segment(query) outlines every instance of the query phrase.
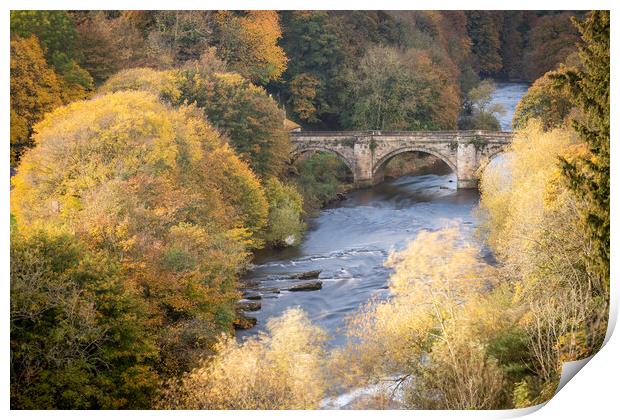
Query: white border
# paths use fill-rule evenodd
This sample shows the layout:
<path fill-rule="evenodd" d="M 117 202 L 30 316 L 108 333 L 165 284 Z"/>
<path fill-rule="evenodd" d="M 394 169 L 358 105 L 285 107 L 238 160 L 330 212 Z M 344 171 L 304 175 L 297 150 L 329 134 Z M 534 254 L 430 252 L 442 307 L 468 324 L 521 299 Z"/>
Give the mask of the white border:
<path fill-rule="evenodd" d="M 458 10 L 462 9 L 493 10 L 500 9 L 505 5 L 507 9 L 536 10 L 584 10 L 584 5 L 591 9 L 612 9 L 612 70 L 618 68 L 618 56 L 615 47 L 618 43 L 615 19 L 615 2 L 594 0 L 586 2 L 574 0 L 554 1 L 542 1 L 524 0 L 502 4 L 496 1 L 474 0 L 459 2 L 445 0 L 423 1 L 404 1 L 384 0 L 380 2 L 364 0 L 350 1 L 316 0 L 311 2 L 294 0 L 249 1 L 231 0 L 225 2 L 211 1 L 164 0 L 138 1 L 133 0 L 87 1 L 66 0 L 58 1 L 11 0 L 3 2 L 4 13 L 0 17 L 4 40 L 1 72 L 3 80 L 2 89 L 3 101 L 1 114 L 4 154 L 0 166 L 0 174 L 3 172 L 0 229 L 2 235 L 0 265 L 4 285 L 3 312 L 5 318 L 1 328 L 4 342 L 2 363 L 0 367 L 3 377 L 0 399 L 4 410 L 9 410 L 9 389 L 10 385 L 9 364 L 9 208 L 9 73 L 9 10 L 14 9 L 189 9 L 276 9 L 371 10 L 375 9 Z M 133 418 L 160 418 L 164 417 L 193 418 L 208 416 L 212 418 L 295 419 L 301 418 L 334 417 L 351 419 L 400 418 L 439 418 L 444 419 L 459 418 L 506 418 L 529 414 L 531 419 L 585 418 L 604 419 L 617 417 L 620 364 L 617 357 L 620 353 L 620 340 L 612 335 L 604 348 L 593 358 L 574 380 L 569 381 L 554 398 L 541 408 L 518 410 L 492 411 L 321 411 L 302 412 L 298 411 L 202 412 L 178 411 L 174 412 L 140 411 L 90 411 L 87 415 L 96 418 L 120 417 Z M 619 191 L 615 168 L 618 164 L 618 148 L 612 140 L 612 220 L 617 220 L 618 212 L 617 199 Z M 30 418 L 34 415 L 44 417 L 63 419 L 77 418 L 83 413 L 62 411 L 48 412 L 19 412 L 13 411 L 8 414 L 16 418 Z M 611 263 L 612 280 L 610 326 L 616 323 L 618 310 L 618 283 L 614 276 L 618 271 L 619 258 Z M 616 133 L 618 128 L 617 113 L 614 105 L 618 87 L 612 74 L 612 133 Z M 616 224 L 611 224 L 612 255 L 617 255 L 619 233 Z M 578 362 L 570 365 L 570 370 L 574 370 Z"/>

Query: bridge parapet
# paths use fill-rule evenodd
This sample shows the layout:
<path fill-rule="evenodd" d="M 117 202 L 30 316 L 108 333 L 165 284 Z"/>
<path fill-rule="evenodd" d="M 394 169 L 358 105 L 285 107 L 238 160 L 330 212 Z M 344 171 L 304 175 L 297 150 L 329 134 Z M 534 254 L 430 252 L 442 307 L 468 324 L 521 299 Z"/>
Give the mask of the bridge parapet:
<path fill-rule="evenodd" d="M 303 141 L 305 139 L 324 140 L 335 140 L 345 138 L 366 138 L 371 137 L 380 138 L 386 141 L 399 141 L 403 138 L 409 138 L 413 140 L 432 141 L 448 141 L 452 140 L 465 141 L 478 137 L 480 137 L 488 141 L 507 142 L 511 142 L 514 132 L 477 130 L 455 130 L 451 131 L 304 131 L 290 132 L 291 140 Z"/>

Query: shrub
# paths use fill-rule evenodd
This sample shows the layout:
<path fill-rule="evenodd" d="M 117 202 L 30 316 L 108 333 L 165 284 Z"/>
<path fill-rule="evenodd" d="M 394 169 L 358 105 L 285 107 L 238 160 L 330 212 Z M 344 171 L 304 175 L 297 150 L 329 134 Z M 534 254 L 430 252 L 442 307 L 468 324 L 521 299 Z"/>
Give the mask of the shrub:
<path fill-rule="evenodd" d="M 284 184 L 276 178 L 271 178 L 266 182 L 265 189 L 266 197 L 269 204 L 269 212 L 268 221 L 264 237 L 267 243 L 273 246 L 284 246 L 298 244 L 306 227 L 301 218 L 303 210 L 303 199 L 294 186 Z"/>
<path fill-rule="evenodd" d="M 311 324 L 304 313 L 299 309 L 289 309 L 281 317 L 270 320 L 268 324 L 268 332 L 239 343 L 232 337 L 223 337 L 217 347 L 217 355 L 204 361 L 202 365 L 194 370 L 177 383 L 172 383 L 166 392 L 159 408 L 209 409 L 317 409 L 326 391 L 327 376 L 324 363 L 326 334 L 319 328 Z"/>

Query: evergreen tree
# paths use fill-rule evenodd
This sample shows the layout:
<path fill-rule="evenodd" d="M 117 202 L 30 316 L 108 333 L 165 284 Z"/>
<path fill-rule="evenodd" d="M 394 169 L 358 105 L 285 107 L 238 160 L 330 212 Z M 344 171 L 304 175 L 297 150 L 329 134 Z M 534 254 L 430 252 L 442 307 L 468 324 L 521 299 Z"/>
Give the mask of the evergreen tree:
<path fill-rule="evenodd" d="M 584 67 L 579 70 L 570 70 L 554 76 L 557 82 L 570 88 L 576 105 L 582 112 L 583 116 L 578 120 L 573 120 L 573 126 L 587 145 L 590 154 L 573 162 L 563 161 L 563 172 L 572 188 L 587 200 L 588 206 L 585 216 L 588 233 L 592 241 L 595 253 L 593 259 L 594 269 L 603 291 L 607 293 L 609 286 L 610 239 L 610 151 L 610 16 L 609 11 L 591 11 L 583 22 L 574 21 L 581 33 L 582 42 L 579 48 Z"/>
<path fill-rule="evenodd" d="M 468 20 L 467 29 L 472 41 L 472 52 L 475 57 L 474 65 L 482 76 L 493 75 L 502 69 L 502 58 L 500 55 L 500 34 L 497 19 L 502 16 L 490 11 L 471 11 L 466 13 Z"/>

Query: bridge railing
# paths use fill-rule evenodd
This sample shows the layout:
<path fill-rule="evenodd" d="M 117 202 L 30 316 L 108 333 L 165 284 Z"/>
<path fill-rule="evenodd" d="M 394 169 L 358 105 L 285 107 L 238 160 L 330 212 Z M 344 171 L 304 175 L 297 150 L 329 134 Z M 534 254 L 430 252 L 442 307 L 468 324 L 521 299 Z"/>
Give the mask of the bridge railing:
<path fill-rule="evenodd" d="M 289 133 L 293 139 L 297 138 L 301 139 L 307 137 L 365 137 L 410 137 L 424 139 L 436 139 L 439 141 L 453 140 L 458 138 L 469 139 L 478 137 L 482 137 L 489 140 L 495 139 L 502 140 L 511 140 L 514 135 L 514 132 L 502 131 L 472 130 L 454 130 L 450 131 L 294 131 Z"/>

